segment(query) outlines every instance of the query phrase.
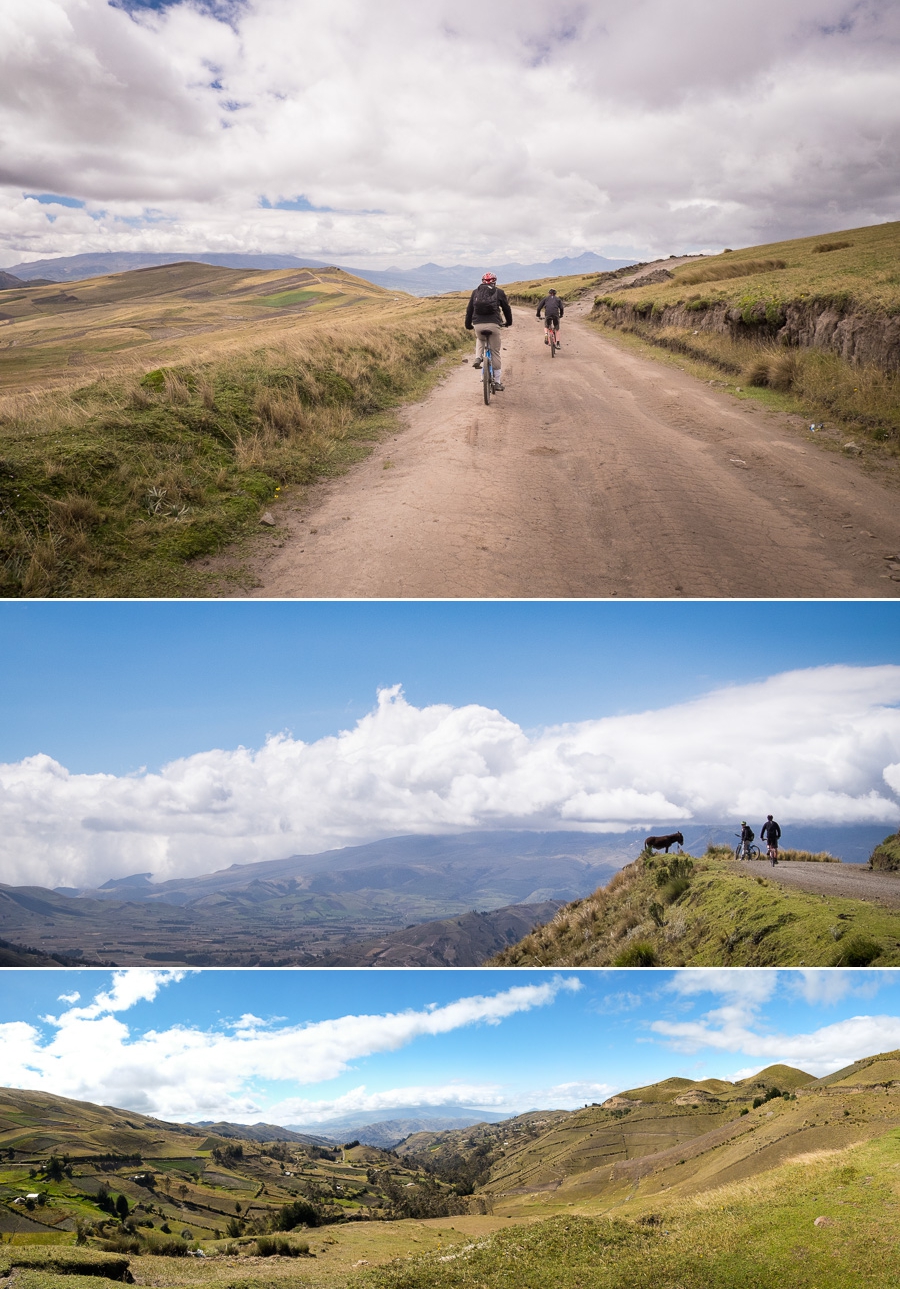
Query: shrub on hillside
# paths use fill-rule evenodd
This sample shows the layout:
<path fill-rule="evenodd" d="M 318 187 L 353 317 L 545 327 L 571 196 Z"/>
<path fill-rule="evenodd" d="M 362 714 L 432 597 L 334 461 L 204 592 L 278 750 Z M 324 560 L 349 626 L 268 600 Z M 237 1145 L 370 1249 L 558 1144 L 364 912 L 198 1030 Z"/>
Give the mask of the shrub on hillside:
<path fill-rule="evenodd" d="M 283 1206 L 275 1215 L 272 1222 L 273 1229 L 277 1231 L 288 1231 L 302 1225 L 313 1227 L 320 1225 L 321 1221 L 321 1214 L 314 1204 L 307 1200 L 299 1198 Z"/>
<path fill-rule="evenodd" d="M 847 941 L 839 951 L 832 964 L 833 966 L 854 967 L 864 967 L 869 965 L 879 957 L 883 951 L 882 946 L 873 940 L 863 935 L 856 935 Z"/>
<path fill-rule="evenodd" d="M 690 884 L 687 878 L 681 877 L 667 882 L 659 891 L 660 898 L 665 905 L 669 905 L 673 903 L 683 894 L 688 890 Z"/>
<path fill-rule="evenodd" d="M 900 871 L 900 832 L 888 836 L 882 843 L 875 847 L 868 861 L 870 869 L 882 871 Z"/>
<path fill-rule="evenodd" d="M 295 1257 L 309 1255 L 309 1245 L 306 1240 L 293 1242 L 284 1237 L 260 1236 L 256 1241 L 258 1255 L 262 1257 L 274 1256 Z"/>
<path fill-rule="evenodd" d="M 613 965 L 619 967 L 652 967 L 657 965 L 657 956 L 652 944 L 636 941 L 616 957 Z"/>

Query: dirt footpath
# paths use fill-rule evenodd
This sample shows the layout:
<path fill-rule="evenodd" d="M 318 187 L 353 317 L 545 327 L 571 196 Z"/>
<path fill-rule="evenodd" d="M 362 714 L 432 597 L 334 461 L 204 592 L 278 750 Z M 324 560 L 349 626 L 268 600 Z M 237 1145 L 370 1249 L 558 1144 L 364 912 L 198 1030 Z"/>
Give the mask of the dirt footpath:
<path fill-rule="evenodd" d="M 798 888 L 811 893 L 865 900 L 900 908 L 900 873 L 873 871 L 862 865 L 794 861 L 780 862 L 775 868 L 767 860 L 735 862 L 735 867 L 755 875 L 761 875 L 784 886 Z"/>
<path fill-rule="evenodd" d="M 274 512 L 287 533 L 284 545 L 256 561 L 257 597 L 883 597 L 900 595 L 885 555 L 900 557 L 900 493 L 868 476 L 860 463 L 822 450 L 789 418 L 743 402 L 682 372 L 618 347 L 577 318 L 577 307 L 564 318 L 562 352 L 551 360 L 532 310 L 517 309 L 504 358 L 505 391 L 484 407 L 479 374 L 461 363 L 424 402 L 404 411 L 405 428 L 344 477 L 313 488 L 301 504 L 285 503 Z"/>

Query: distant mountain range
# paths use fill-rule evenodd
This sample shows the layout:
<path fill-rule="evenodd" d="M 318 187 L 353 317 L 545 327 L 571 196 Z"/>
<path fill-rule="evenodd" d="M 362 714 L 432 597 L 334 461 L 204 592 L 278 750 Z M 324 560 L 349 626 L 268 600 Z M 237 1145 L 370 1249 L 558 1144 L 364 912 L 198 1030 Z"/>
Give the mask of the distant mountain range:
<path fill-rule="evenodd" d="M 39 280 L 45 283 L 75 281 L 137 269 L 182 262 L 194 262 L 229 268 L 266 270 L 329 267 L 328 261 L 284 255 L 194 252 L 179 253 L 123 252 L 90 253 L 52 258 L 14 265 L 0 273 L 0 291 Z M 477 266 L 456 265 L 449 267 L 429 263 L 410 269 L 390 268 L 383 270 L 362 269 L 342 264 L 334 266 L 384 288 L 399 290 L 420 296 L 474 288 L 487 268 L 491 268 L 502 282 L 520 281 L 527 278 L 561 277 L 574 274 L 610 271 L 627 265 L 632 261 L 607 259 L 590 251 L 575 257 L 565 257 L 539 264 L 506 263 Z"/>
<path fill-rule="evenodd" d="M 477 1110 L 466 1111 L 455 1105 L 447 1107 L 429 1107 L 429 1113 L 423 1115 L 420 1107 L 391 1107 L 388 1111 L 392 1118 L 372 1121 L 371 1115 L 361 1112 L 309 1125 L 278 1126 L 262 1122 L 252 1125 L 221 1121 L 196 1121 L 192 1126 L 204 1129 L 210 1136 L 265 1142 L 281 1141 L 309 1145 L 330 1146 L 343 1144 L 352 1139 L 383 1149 L 391 1149 L 415 1133 L 432 1133 L 463 1130 L 475 1124 L 498 1123 L 504 1118 L 499 1114 Z"/>
<path fill-rule="evenodd" d="M 414 1133 L 427 1132 L 460 1131 L 478 1123 L 498 1123 L 506 1116 L 480 1110 L 468 1110 L 455 1106 L 431 1107 L 423 1114 L 421 1107 L 392 1107 L 388 1112 L 392 1118 L 374 1121 L 364 1112 L 347 1115 L 339 1119 L 304 1125 L 290 1125 L 296 1132 L 312 1132 L 338 1143 L 354 1138 L 365 1144 L 385 1149 L 391 1149 Z"/>
<path fill-rule="evenodd" d="M 251 1125 L 234 1123 L 227 1121 L 195 1121 L 191 1126 L 204 1129 L 209 1135 L 229 1139 L 236 1139 L 254 1141 L 262 1143 L 280 1141 L 292 1142 L 305 1145 L 331 1146 L 333 1139 L 296 1131 L 276 1125 L 261 1122 Z"/>

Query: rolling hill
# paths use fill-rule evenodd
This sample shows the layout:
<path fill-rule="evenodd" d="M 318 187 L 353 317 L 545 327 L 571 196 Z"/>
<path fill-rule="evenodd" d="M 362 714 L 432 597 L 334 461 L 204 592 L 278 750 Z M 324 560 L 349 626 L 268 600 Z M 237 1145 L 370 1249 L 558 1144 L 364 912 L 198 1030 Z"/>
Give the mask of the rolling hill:
<path fill-rule="evenodd" d="M 273 530 L 283 487 L 341 474 L 396 424 L 396 407 L 425 393 L 468 339 L 456 299 L 421 300 L 395 294 L 335 269 L 241 270 L 180 262 L 42 288 L 31 283 L 0 293 L 0 591 L 6 596 L 219 594 L 248 578 L 239 561 L 225 569 L 206 570 L 191 562 L 265 526 Z"/>
<path fill-rule="evenodd" d="M 56 282 L 73 282 L 97 276 L 188 261 L 227 268 L 269 270 L 329 267 L 326 262 L 287 255 L 191 252 L 184 253 L 102 252 L 50 258 L 12 266 L 6 275 L 25 281 L 39 277 Z M 484 267 L 457 265 L 449 267 L 428 263 L 410 269 L 392 268 L 377 270 L 338 266 L 345 272 L 389 290 L 402 290 L 415 296 L 471 289 L 480 279 Z M 506 263 L 493 267 L 503 283 L 529 277 L 563 276 L 572 274 L 605 272 L 623 267 L 629 261 L 609 259 L 591 252 L 584 252 L 578 256 L 561 258 L 538 264 Z M 0 275 L 1 290 L 4 275 Z"/>
<path fill-rule="evenodd" d="M 303 1283 L 357 1289 L 454 1289 L 472 1285 L 620 1289 L 667 1283 L 682 1289 L 857 1289 L 883 1289 L 899 1271 L 900 1127 L 900 1050 L 869 1056 L 822 1078 L 778 1064 L 738 1081 L 676 1077 L 628 1090 L 579 1111 L 534 1111 L 500 1122 L 412 1134 L 391 1154 L 366 1145 L 334 1150 L 303 1142 L 255 1140 L 272 1125 L 258 1125 L 242 1139 L 231 1132 L 239 1125 L 173 1125 L 121 1110 L 30 1092 L 0 1091 L 0 1222 L 6 1271 L 21 1276 L 36 1266 L 55 1277 L 44 1289 L 80 1289 L 72 1273 L 121 1279 L 129 1264 L 139 1283 L 223 1287 L 238 1274 L 245 1289 L 284 1284 L 298 1273 L 291 1254 L 316 1253 L 315 1263 L 303 1264 Z M 262 1257 L 266 1229 L 297 1199 L 313 1202 L 319 1227 L 287 1235 L 279 1258 Z M 127 1223 L 103 1210 L 106 1193 L 127 1200 Z M 207 1258 L 185 1269 L 172 1255 L 191 1243 Z M 452 1207 L 443 1219 L 409 1209 L 429 1199 Z M 126 1253 L 127 1263 L 115 1274 L 103 1249 Z M 78 1223 L 82 1248 L 67 1253 Z"/>

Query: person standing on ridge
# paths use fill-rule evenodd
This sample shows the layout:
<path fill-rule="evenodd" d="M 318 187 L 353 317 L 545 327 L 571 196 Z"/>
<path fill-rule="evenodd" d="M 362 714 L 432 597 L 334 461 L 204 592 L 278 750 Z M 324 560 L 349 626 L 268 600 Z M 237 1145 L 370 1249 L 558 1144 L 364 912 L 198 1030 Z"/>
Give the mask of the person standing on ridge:
<path fill-rule="evenodd" d="M 504 387 L 501 374 L 501 327 L 512 327 L 512 311 L 505 293 L 497 285 L 496 275 L 489 271 L 483 275 L 481 283 L 471 294 L 466 313 L 465 326 L 467 330 L 476 330 L 476 354 L 473 366 L 477 371 L 482 365 L 486 341 L 490 345 L 495 382 L 495 388 L 502 391 Z"/>
<path fill-rule="evenodd" d="M 549 345 L 549 332 L 552 328 L 557 334 L 556 343 L 558 347 L 560 343 L 558 338 L 559 322 L 564 313 L 564 304 L 557 294 L 555 288 L 551 288 L 548 295 L 538 304 L 536 316 L 539 320 L 543 310 L 545 318 L 545 334 L 544 343 Z"/>
<path fill-rule="evenodd" d="M 765 840 L 767 845 L 767 854 L 774 867 L 778 862 L 778 845 L 781 834 L 780 826 L 769 813 L 766 823 L 762 826 L 760 834 L 761 840 Z"/>

